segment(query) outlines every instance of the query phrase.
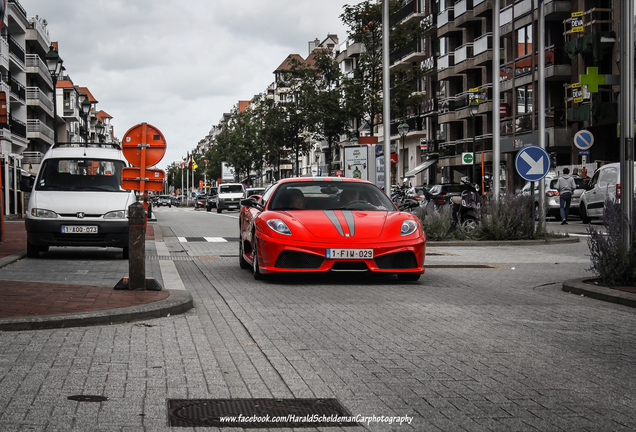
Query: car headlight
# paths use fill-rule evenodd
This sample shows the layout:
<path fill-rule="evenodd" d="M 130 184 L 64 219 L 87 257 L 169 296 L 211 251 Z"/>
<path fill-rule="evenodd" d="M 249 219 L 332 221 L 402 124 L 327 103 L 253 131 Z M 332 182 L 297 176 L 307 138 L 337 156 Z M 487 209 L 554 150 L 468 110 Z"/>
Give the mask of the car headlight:
<path fill-rule="evenodd" d="M 402 222 L 400 233 L 402 237 L 403 236 L 404 236 L 412 234 L 417 230 L 418 226 L 418 225 L 415 221 L 411 220 L 406 220 Z"/>
<path fill-rule="evenodd" d="M 31 213 L 32 216 L 40 218 L 56 218 L 59 216 L 55 212 L 50 210 L 37 208 L 32 208 Z"/>
<path fill-rule="evenodd" d="M 278 233 L 286 235 L 292 235 L 291 231 L 285 222 L 279 219 L 271 219 L 266 222 L 266 223 L 271 229 Z"/>
<path fill-rule="evenodd" d="M 109 212 L 104 215 L 104 219 L 125 219 L 126 217 L 126 211 L 124 210 L 119 210 L 117 211 L 113 211 Z"/>

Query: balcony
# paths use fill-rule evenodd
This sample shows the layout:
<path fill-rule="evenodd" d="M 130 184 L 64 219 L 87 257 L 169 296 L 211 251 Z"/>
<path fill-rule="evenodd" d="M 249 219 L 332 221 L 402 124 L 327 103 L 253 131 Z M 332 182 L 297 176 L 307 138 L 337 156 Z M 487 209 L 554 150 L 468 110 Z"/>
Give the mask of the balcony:
<path fill-rule="evenodd" d="M 528 84 L 537 79 L 538 64 L 538 60 L 537 56 L 528 55 L 502 65 L 500 73 L 501 91 L 507 91 L 512 89 L 513 83 L 513 77 L 515 86 Z M 545 75 L 546 81 L 569 81 L 571 76 L 571 65 L 562 49 L 554 45 L 546 47 L 545 56 Z"/>
<path fill-rule="evenodd" d="M 454 23 L 454 10 L 452 7 L 440 12 L 437 16 L 437 37 L 441 37 L 445 35 L 450 32 L 457 31 L 456 27 Z"/>
<path fill-rule="evenodd" d="M 38 87 L 27 87 L 26 92 L 26 98 L 28 106 L 34 106 L 39 107 L 45 111 L 52 117 L 54 109 L 51 99 L 44 94 Z"/>
<path fill-rule="evenodd" d="M 49 86 L 52 90 L 53 86 L 51 76 L 46 65 L 42 59 L 36 54 L 26 54 L 26 63 L 27 73 L 39 74 L 39 75 Z"/>
<path fill-rule="evenodd" d="M 9 69 L 9 46 L 7 40 L 4 38 L 0 37 L 0 69 L 4 69 L 6 71 L 10 70 Z"/>
<path fill-rule="evenodd" d="M 27 134 L 27 138 L 32 139 L 40 139 L 50 144 L 53 144 L 54 137 L 54 133 L 53 129 L 49 127 L 45 124 L 39 120 L 35 120 L 29 119 L 27 122 L 27 126 L 26 130 Z"/>
<path fill-rule="evenodd" d="M 11 78 L 10 83 L 10 93 L 14 101 L 19 102 L 23 104 L 26 103 L 26 88 L 19 82 L 13 78 Z"/>
<path fill-rule="evenodd" d="M 455 65 L 454 59 L 455 53 L 450 53 L 443 55 L 438 58 L 438 63 L 437 70 L 438 72 L 443 71 Z"/>
<path fill-rule="evenodd" d="M 8 40 L 9 46 L 9 54 L 14 60 L 19 65 L 24 69 L 25 65 L 25 52 L 21 45 L 10 35 Z"/>
<path fill-rule="evenodd" d="M 50 38 L 47 30 L 45 26 L 42 22 L 38 17 L 28 17 L 29 25 L 27 29 L 27 33 L 26 38 L 30 41 L 37 41 L 44 50 L 48 51 L 49 47 L 51 44 Z"/>
<path fill-rule="evenodd" d="M 10 116 L 10 127 L 12 136 L 14 135 L 18 137 L 26 138 L 27 128 L 26 124 L 22 121 L 12 116 Z"/>

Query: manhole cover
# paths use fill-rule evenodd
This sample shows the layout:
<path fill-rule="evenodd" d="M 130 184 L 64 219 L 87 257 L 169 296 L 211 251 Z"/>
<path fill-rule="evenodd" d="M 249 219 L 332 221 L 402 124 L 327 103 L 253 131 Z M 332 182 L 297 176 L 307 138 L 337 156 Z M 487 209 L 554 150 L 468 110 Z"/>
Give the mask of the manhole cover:
<path fill-rule="evenodd" d="M 331 426 L 358 426 L 353 416 L 335 399 L 196 399 L 192 400 L 180 399 L 169 399 L 168 406 L 169 426 L 186 427 L 230 427 L 253 428 L 293 428 Z"/>
<path fill-rule="evenodd" d="M 91 395 L 76 395 L 72 396 L 68 396 L 67 400 L 71 400 L 81 402 L 101 402 L 108 401 L 108 397 L 103 396 Z"/>

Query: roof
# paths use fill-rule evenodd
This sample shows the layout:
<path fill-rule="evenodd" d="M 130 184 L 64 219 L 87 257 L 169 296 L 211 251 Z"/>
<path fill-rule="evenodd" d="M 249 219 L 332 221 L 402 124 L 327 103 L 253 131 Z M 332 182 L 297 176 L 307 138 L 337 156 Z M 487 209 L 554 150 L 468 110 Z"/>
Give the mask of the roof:
<path fill-rule="evenodd" d="M 98 102 L 94 97 L 90 91 L 87 87 L 79 87 L 79 91 L 84 94 L 88 96 L 89 101 L 93 103 L 97 103 Z"/>
<path fill-rule="evenodd" d="M 109 115 L 109 114 L 102 110 L 100 110 L 97 115 L 97 117 L 101 119 L 104 118 L 112 119 L 113 117 Z"/>
<path fill-rule="evenodd" d="M 58 80 L 56 84 L 56 88 L 74 88 L 74 84 L 69 80 Z"/>

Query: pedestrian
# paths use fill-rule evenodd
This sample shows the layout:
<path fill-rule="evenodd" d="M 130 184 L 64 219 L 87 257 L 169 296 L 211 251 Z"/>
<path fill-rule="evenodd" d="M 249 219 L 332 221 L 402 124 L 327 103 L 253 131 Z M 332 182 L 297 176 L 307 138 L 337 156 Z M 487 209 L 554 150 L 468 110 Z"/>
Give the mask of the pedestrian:
<path fill-rule="evenodd" d="M 562 220 L 561 224 L 568 224 L 567 220 L 569 213 L 570 206 L 572 194 L 576 188 L 576 184 L 574 179 L 569 175 L 569 170 L 567 167 L 563 169 L 563 174 L 558 180 L 556 187 L 560 195 L 560 213 Z"/>

